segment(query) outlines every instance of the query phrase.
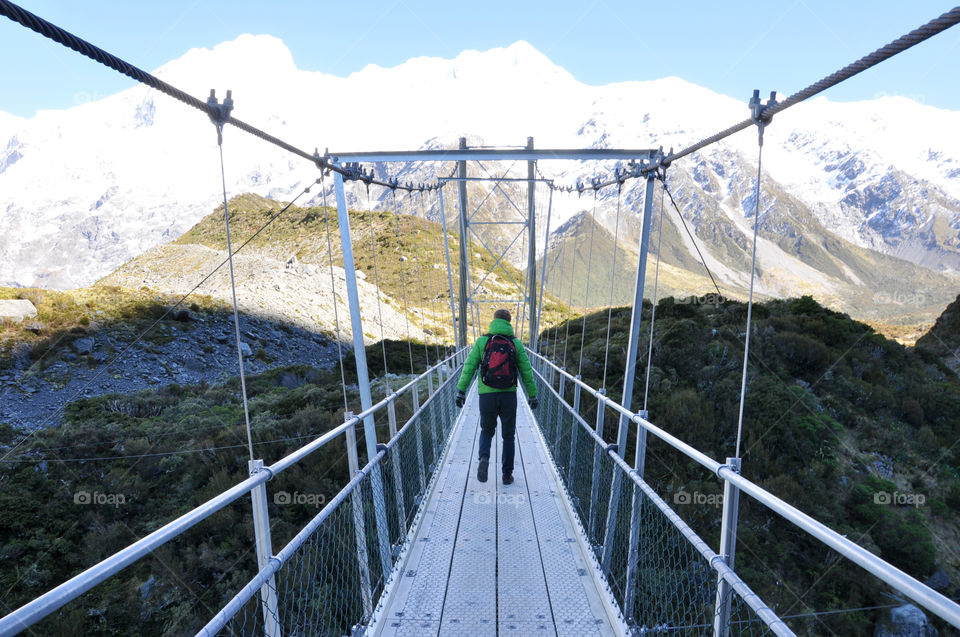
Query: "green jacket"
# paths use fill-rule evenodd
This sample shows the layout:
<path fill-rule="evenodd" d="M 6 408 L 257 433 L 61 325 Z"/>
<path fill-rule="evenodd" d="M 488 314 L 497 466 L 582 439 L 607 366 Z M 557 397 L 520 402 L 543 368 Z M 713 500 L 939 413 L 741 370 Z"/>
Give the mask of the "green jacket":
<path fill-rule="evenodd" d="M 488 333 L 513 337 L 516 353 L 516 361 L 520 379 L 523 383 L 527 396 L 534 398 L 537 394 L 537 388 L 528 356 L 521 341 L 515 337 L 511 323 L 502 319 L 493 319 L 489 327 Z M 477 339 L 466 360 L 457 386 L 458 390 L 466 392 L 481 363 L 486 346 L 489 339 L 487 334 Z M 478 390 L 479 394 L 498 392 L 516 392 L 516 386 L 505 389 L 498 389 L 490 387 L 484 384 L 482 379 L 478 379 Z"/>

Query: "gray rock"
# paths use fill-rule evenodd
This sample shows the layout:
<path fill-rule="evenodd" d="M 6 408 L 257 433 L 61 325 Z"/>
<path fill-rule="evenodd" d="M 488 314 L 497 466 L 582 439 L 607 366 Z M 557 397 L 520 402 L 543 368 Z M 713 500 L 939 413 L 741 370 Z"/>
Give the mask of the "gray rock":
<path fill-rule="evenodd" d="M 875 475 L 888 480 L 893 477 L 894 468 L 893 461 L 890 457 L 878 453 L 874 453 L 875 459 L 868 464 L 870 469 Z"/>
<path fill-rule="evenodd" d="M 36 308 L 31 301 L 23 299 L 14 299 L 12 300 L 0 300 L 0 322 L 19 322 L 29 318 L 33 318 L 37 316 L 37 312 Z"/>
<path fill-rule="evenodd" d="M 25 325 L 25 329 L 36 334 L 38 334 L 45 328 L 45 324 L 41 322 L 37 321 L 32 321 Z"/>
<path fill-rule="evenodd" d="M 79 354 L 88 354 L 93 351 L 95 343 L 94 339 L 91 337 L 84 337 L 75 340 L 73 343 L 74 350 Z"/>
<path fill-rule="evenodd" d="M 245 342 L 240 342 L 240 350 L 244 357 L 248 357 L 253 355 L 252 349 L 251 349 L 250 345 Z"/>
<path fill-rule="evenodd" d="M 925 585 L 937 591 L 945 591 L 951 584 L 951 580 L 944 570 L 938 569 L 933 575 L 924 582 Z"/>
<path fill-rule="evenodd" d="M 142 599 L 145 599 L 149 598 L 152 592 L 156 579 L 154 575 L 151 575 L 148 580 L 141 585 L 139 589 L 140 594 Z"/>
<path fill-rule="evenodd" d="M 938 637 L 938 631 L 931 625 L 929 620 L 922 610 L 911 604 L 905 604 L 900 606 L 890 609 L 889 614 L 884 616 L 876 626 L 873 637 Z"/>

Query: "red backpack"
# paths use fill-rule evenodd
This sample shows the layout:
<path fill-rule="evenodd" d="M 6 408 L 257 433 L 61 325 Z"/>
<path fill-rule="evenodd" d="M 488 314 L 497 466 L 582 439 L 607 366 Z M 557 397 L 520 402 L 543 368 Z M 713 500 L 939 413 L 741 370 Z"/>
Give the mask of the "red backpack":
<path fill-rule="evenodd" d="M 487 334 L 488 338 L 480 366 L 480 378 L 486 386 L 497 389 L 507 389 L 513 387 L 517 384 L 518 371 L 516 361 L 516 348 L 512 339 L 502 335 Z"/>

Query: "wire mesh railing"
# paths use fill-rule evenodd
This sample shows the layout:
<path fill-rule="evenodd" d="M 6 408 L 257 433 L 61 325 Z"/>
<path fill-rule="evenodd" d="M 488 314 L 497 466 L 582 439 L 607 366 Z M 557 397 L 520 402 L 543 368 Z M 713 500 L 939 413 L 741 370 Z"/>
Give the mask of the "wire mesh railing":
<path fill-rule="evenodd" d="M 400 558 L 458 414 L 455 407 L 456 375 L 450 374 L 389 442 L 378 446 L 378 454 L 363 467 L 326 507 L 201 630 L 197 635 L 352 635 L 369 622 Z M 269 588 L 263 584 L 276 576 L 275 594 L 278 601 L 275 609 L 266 608 Z M 384 531 L 389 539 L 389 559 L 381 559 L 380 537 Z M 385 520 L 386 529 L 378 528 L 378 520 Z"/>
<path fill-rule="evenodd" d="M 571 503 L 594 550 L 594 556 L 626 618 L 640 630 L 702 634 L 704 626 L 715 625 L 714 634 L 793 634 L 730 567 L 736 544 L 737 510 L 741 494 L 783 518 L 786 522 L 866 570 L 884 584 L 956 626 L 960 626 L 960 606 L 740 475 L 738 458 L 729 458 L 722 464 L 647 420 L 645 413 L 633 413 L 536 353 L 530 352 L 541 394 L 540 426 Z M 720 548 L 716 552 L 651 488 L 623 456 L 633 457 L 604 440 L 604 422 L 611 417 L 637 429 L 703 467 L 719 479 L 723 489 L 722 501 Z M 667 592 L 668 585 L 656 580 L 665 573 L 686 588 L 682 594 Z M 713 582 L 705 585 L 694 575 L 705 564 Z M 676 616 L 675 606 L 683 600 L 684 616 Z M 564 398 L 572 392 L 574 408 Z M 676 548 L 670 548 L 671 536 L 677 540 Z M 711 605 L 700 603 L 705 598 L 714 600 Z M 693 547 L 692 557 L 681 557 Z M 642 467 L 643 450 L 637 454 Z M 592 425 L 582 414 L 596 420 Z"/>
<path fill-rule="evenodd" d="M 262 526 L 268 528 L 266 481 L 335 441 L 345 441 L 352 478 L 277 555 L 261 546 L 260 530 L 256 539 L 259 573 L 216 615 L 221 627 L 227 626 L 225 634 L 274 635 L 284 627 L 282 634 L 348 634 L 351 627 L 368 622 L 416 518 L 457 415 L 454 405 L 457 366 L 462 362 L 463 352 L 455 352 L 360 414 L 348 414 L 345 422 L 269 466 L 252 461 L 250 477 L 0 619 L 0 635 L 15 634 L 26 629 L 246 495 L 253 495 L 255 517 L 261 500 Z M 375 426 L 377 414 L 386 414 L 390 435 L 360 469 L 356 426 Z M 413 415 L 397 430 L 397 405 L 399 401 L 411 400 Z M 410 413 L 410 406 L 404 405 L 404 413 Z"/>
<path fill-rule="evenodd" d="M 593 551 L 593 558 L 629 626 L 638 634 L 700 635 L 720 629 L 719 635 L 789 635 L 793 634 L 721 560 L 617 454 L 615 446 L 606 443 L 596 429 L 602 432 L 608 410 L 603 401 L 598 401 L 596 423 L 592 426 L 563 399 L 550 380 L 550 372 L 544 359 L 536 357 L 540 429 L 581 527 Z M 737 584 L 721 591 L 719 581 Z M 620 481 L 621 488 L 613 488 L 614 481 Z M 729 596 L 718 601 L 718 594 Z"/>

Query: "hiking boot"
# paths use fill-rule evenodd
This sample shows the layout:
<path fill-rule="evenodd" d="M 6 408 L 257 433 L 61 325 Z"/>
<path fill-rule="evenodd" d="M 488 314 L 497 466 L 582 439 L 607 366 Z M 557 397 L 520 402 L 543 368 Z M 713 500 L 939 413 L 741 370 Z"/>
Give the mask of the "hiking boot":
<path fill-rule="evenodd" d="M 477 478 L 479 482 L 484 483 L 488 480 L 488 468 L 489 462 L 487 457 L 483 457 L 479 459 L 477 470 Z"/>
<path fill-rule="evenodd" d="M 504 485 L 509 485 L 513 483 L 514 481 L 512 474 L 504 474 L 502 477 L 502 481 Z"/>

